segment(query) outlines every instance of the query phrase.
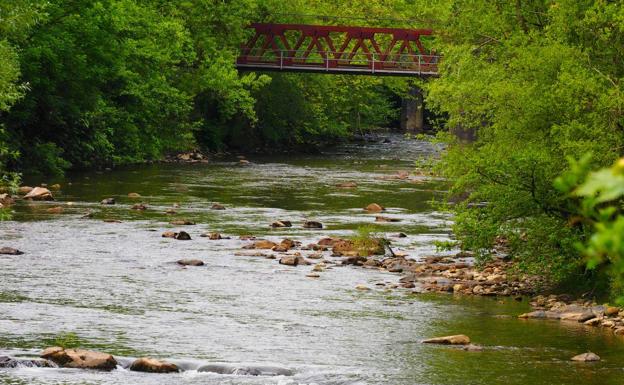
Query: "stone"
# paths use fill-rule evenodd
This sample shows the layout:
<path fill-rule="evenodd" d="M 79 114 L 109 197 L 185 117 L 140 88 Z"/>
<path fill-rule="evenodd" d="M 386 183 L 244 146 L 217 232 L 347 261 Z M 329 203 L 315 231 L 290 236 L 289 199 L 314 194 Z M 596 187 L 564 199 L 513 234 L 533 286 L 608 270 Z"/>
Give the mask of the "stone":
<path fill-rule="evenodd" d="M 2 194 L 0 194 L 0 205 L 5 206 L 9 206 L 13 204 L 14 202 L 13 198 L 8 194 L 6 193 Z"/>
<path fill-rule="evenodd" d="M 303 228 L 312 229 L 322 229 L 323 227 L 322 223 L 315 221 L 305 221 L 303 225 Z"/>
<path fill-rule="evenodd" d="M 253 243 L 252 248 L 257 249 L 269 249 L 269 250 L 278 245 L 274 242 L 266 240 L 258 240 Z"/>
<path fill-rule="evenodd" d="M 583 323 L 588 326 L 597 326 L 601 324 L 602 320 L 601 318 L 597 317 L 594 318 L 586 321 Z"/>
<path fill-rule="evenodd" d="M 593 362 L 600 361 L 601 358 L 597 355 L 591 352 L 587 352 L 589 353 L 585 353 L 577 355 L 571 358 L 572 361 L 583 362 Z"/>
<path fill-rule="evenodd" d="M 54 200 L 54 199 L 51 193 L 47 188 L 39 187 L 34 187 L 29 193 L 24 196 L 24 199 L 33 200 L 42 200 L 49 201 Z"/>
<path fill-rule="evenodd" d="M 376 216 L 376 217 L 375 221 L 378 222 L 387 223 L 392 222 L 399 222 L 402 220 L 397 218 L 393 218 L 382 216 Z"/>
<path fill-rule="evenodd" d="M 240 165 L 249 165 L 250 163 L 251 162 L 245 159 L 240 159 L 239 162 Z"/>
<path fill-rule="evenodd" d="M 306 277 L 311 278 L 320 278 L 320 275 L 317 273 L 310 273 L 306 275 Z"/>
<path fill-rule="evenodd" d="M 18 193 L 24 195 L 28 194 L 29 193 L 33 190 L 33 187 L 27 186 L 22 186 L 18 188 Z"/>
<path fill-rule="evenodd" d="M 469 337 L 465 335 L 450 335 L 452 336 L 447 336 L 428 339 L 422 341 L 423 343 L 432 344 L 455 345 L 469 345 L 471 341 Z"/>
<path fill-rule="evenodd" d="M 135 199 L 141 198 L 141 195 L 140 194 L 131 192 L 131 193 L 128 194 L 128 198 Z"/>
<path fill-rule="evenodd" d="M 614 334 L 617 335 L 624 335 L 624 327 L 617 327 L 616 329 L 615 327 Z"/>
<path fill-rule="evenodd" d="M 366 211 L 371 212 L 380 212 L 385 211 L 385 208 L 382 206 L 376 203 L 372 203 L 365 207 L 365 209 Z"/>
<path fill-rule="evenodd" d="M 609 306 L 605 309 L 604 315 L 608 317 L 612 317 L 617 316 L 620 311 L 621 310 L 617 307 Z"/>
<path fill-rule="evenodd" d="M 54 367 L 49 361 L 42 360 L 24 359 L 19 359 L 6 356 L 0 356 L 0 368 L 6 368 L 29 367 Z"/>
<path fill-rule="evenodd" d="M 565 320 L 576 321 L 581 323 L 589 320 L 595 317 L 594 313 L 590 311 L 585 311 L 581 312 L 570 312 L 562 313 L 560 317 L 561 320 Z"/>
<path fill-rule="evenodd" d="M 3 247 L 1 248 L 0 249 L 0 254 L 7 255 L 20 255 L 24 254 L 23 252 L 17 249 L 8 247 Z"/>
<path fill-rule="evenodd" d="M 225 206 L 222 205 L 218 203 L 214 203 L 211 207 L 212 210 L 224 210 L 226 209 Z"/>
<path fill-rule="evenodd" d="M 165 209 L 165 214 L 172 215 L 178 214 L 177 213 L 176 209 L 170 208 L 166 210 Z"/>
<path fill-rule="evenodd" d="M 143 357 L 136 360 L 130 365 L 129 370 L 134 371 L 140 372 L 157 373 L 174 373 L 179 372 L 179 368 L 174 364 L 162 361 L 147 357 Z"/>
<path fill-rule="evenodd" d="M 133 210 L 135 210 L 142 211 L 147 210 L 147 205 L 140 203 L 134 205 L 130 208 Z"/>
<path fill-rule="evenodd" d="M 367 291 L 372 290 L 369 287 L 363 284 L 360 284 L 356 285 L 355 289 L 361 291 Z"/>
<path fill-rule="evenodd" d="M 407 236 L 406 234 L 401 232 L 401 233 L 391 235 L 391 237 L 396 238 L 406 238 Z"/>
<path fill-rule="evenodd" d="M 199 236 L 203 237 L 208 238 L 211 240 L 220 240 L 225 238 L 219 233 L 215 232 L 212 233 L 204 233 Z"/>
<path fill-rule="evenodd" d="M 279 261 L 279 264 L 283 265 L 292 266 L 304 265 L 308 265 L 310 264 L 304 257 L 295 255 L 288 255 L 290 256 L 286 256 L 282 257 Z"/>
<path fill-rule="evenodd" d="M 197 369 L 198 372 L 208 372 L 220 374 L 259 376 L 291 376 L 295 374 L 291 369 L 269 366 L 249 366 L 241 367 L 224 364 L 211 364 L 202 366 Z"/>
<path fill-rule="evenodd" d="M 292 227 L 292 223 L 289 221 L 283 220 L 279 220 L 274 222 L 270 225 L 270 226 L 274 228 L 281 228 Z"/>
<path fill-rule="evenodd" d="M 307 256 L 309 257 L 306 258 L 316 260 L 324 258 L 322 253 L 313 253 Z"/>
<path fill-rule="evenodd" d="M 178 264 L 184 266 L 203 266 L 204 264 L 204 262 L 200 260 L 196 259 L 184 259 L 176 261 Z"/>
<path fill-rule="evenodd" d="M 453 287 L 453 292 L 457 293 L 462 291 L 465 288 L 464 285 L 460 284 L 455 284 Z"/>
<path fill-rule="evenodd" d="M 111 197 L 112 198 L 106 198 L 101 201 L 100 204 L 105 205 L 112 205 L 116 204 L 116 203 L 115 199 Z"/>
<path fill-rule="evenodd" d="M 181 231 L 178 233 L 176 233 L 175 238 L 177 240 L 191 240 L 191 239 L 190 235 L 187 232 Z"/>
<path fill-rule="evenodd" d="M 177 234 L 178 233 L 176 233 L 172 231 L 166 231 L 162 233 L 162 237 L 167 238 L 175 238 Z"/>
<path fill-rule="evenodd" d="M 188 226 L 195 225 L 196 223 L 192 221 L 188 220 L 175 220 L 168 223 L 172 224 L 170 225 L 179 226 Z"/>
<path fill-rule="evenodd" d="M 80 349 L 66 349 L 59 347 L 52 347 L 44 350 L 40 357 L 56 363 L 59 367 L 70 368 L 87 369 L 111 371 L 116 368 L 117 362 L 112 355 L 105 353 L 91 351 Z"/>

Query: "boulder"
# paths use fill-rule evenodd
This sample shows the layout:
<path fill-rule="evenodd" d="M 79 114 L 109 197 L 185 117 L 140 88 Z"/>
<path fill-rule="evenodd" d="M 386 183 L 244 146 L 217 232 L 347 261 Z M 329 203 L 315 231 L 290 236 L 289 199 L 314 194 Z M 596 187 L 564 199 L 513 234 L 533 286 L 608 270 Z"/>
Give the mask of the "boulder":
<path fill-rule="evenodd" d="M 311 264 L 304 257 L 295 255 L 290 255 L 282 257 L 279 261 L 279 264 L 290 266 L 307 265 Z"/>
<path fill-rule="evenodd" d="M 172 373 L 179 372 L 179 368 L 174 364 L 162 361 L 147 357 L 143 357 L 136 360 L 130 365 L 129 370 L 134 371 L 140 372 L 157 373 Z"/>
<path fill-rule="evenodd" d="M 17 249 L 12 248 L 8 247 L 4 247 L 0 248 L 0 254 L 9 255 L 20 255 L 24 254 L 23 252 Z"/>
<path fill-rule="evenodd" d="M 617 316 L 620 310 L 618 307 L 608 306 L 605 310 L 604 314 L 608 317 L 612 317 Z"/>
<path fill-rule="evenodd" d="M 339 240 L 333 244 L 332 249 L 332 255 L 337 256 L 357 256 L 358 252 L 353 242 L 349 240 Z"/>
<path fill-rule="evenodd" d="M 24 196 L 24 199 L 33 200 L 42 200 L 49 201 L 54 200 L 54 199 L 51 193 L 47 188 L 40 187 L 36 187 L 33 189 L 28 193 Z"/>
<path fill-rule="evenodd" d="M 367 291 L 372 290 L 369 287 L 363 284 L 360 284 L 356 285 L 355 289 L 361 291 Z"/>
<path fill-rule="evenodd" d="M 191 240 L 191 239 L 190 235 L 187 232 L 181 231 L 180 232 L 175 234 L 175 239 L 178 240 Z"/>
<path fill-rule="evenodd" d="M 257 240 L 259 241 L 255 241 L 252 245 L 254 249 L 269 249 L 269 250 L 278 245 L 274 242 L 266 240 Z"/>
<path fill-rule="evenodd" d="M 0 356 L 0 368 L 6 368 L 29 367 L 54 367 L 49 361 L 42 360 L 24 359 L 19 359 L 6 356 Z"/>
<path fill-rule="evenodd" d="M 343 241 L 342 239 L 330 238 L 323 238 L 317 242 L 317 245 L 321 246 L 325 246 L 332 247 L 337 243 Z"/>
<path fill-rule="evenodd" d="M 184 259 L 176 261 L 178 264 L 184 266 L 203 266 L 204 264 L 204 262 L 200 260 L 196 259 Z"/>
<path fill-rule="evenodd" d="M 141 195 L 137 193 L 129 193 L 128 196 L 128 198 L 135 199 L 141 198 Z"/>
<path fill-rule="evenodd" d="M 292 223 L 290 221 L 284 220 L 279 220 L 274 222 L 270 225 L 270 226 L 274 228 L 281 228 L 292 227 Z"/>
<path fill-rule="evenodd" d="M 91 351 L 79 349 L 66 349 L 59 347 L 52 347 L 44 350 L 40 357 L 50 360 L 61 367 L 70 368 L 89 369 L 110 371 L 116 368 L 117 362 L 112 355 L 105 353 Z"/>
<path fill-rule="evenodd" d="M 134 205 L 130 208 L 133 210 L 135 210 L 142 211 L 147 210 L 147 205 L 140 203 Z"/>
<path fill-rule="evenodd" d="M 447 336 L 428 339 L 423 341 L 423 343 L 432 344 L 455 345 L 469 345 L 471 341 L 469 337 L 465 335 L 453 335 L 451 336 Z"/>
<path fill-rule="evenodd" d="M 214 203 L 211 207 L 212 210 L 224 210 L 226 209 L 225 206 L 222 205 L 217 203 Z"/>
<path fill-rule="evenodd" d="M 112 198 L 106 198 L 101 201 L 100 204 L 105 205 L 114 205 L 116 203 L 115 199 L 111 197 Z"/>
<path fill-rule="evenodd" d="M 214 232 L 212 233 L 204 233 L 200 235 L 201 237 L 208 238 L 211 240 L 216 240 L 227 239 L 229 238 L 224 238 L 220 233 Z"/>
<path fill-rule="evenodd" d="M 0 205 L 3 206 L 9 206 L 13 204 L 14 202 L 13 198 L 8 194 L 6 193 L 2 194 L 0 194 Z"/>
<path fill-rule="evenodd" d="M 175 220 L 168 223 L 172 224 L 170 225 L 181 226 L 186 226 L 195 225 L 195 222 L 193 222 L 189 220 Z"/>
<path fill-rule="evenodd" d="M 162 237 L 167 238 L 175 238 L 177 234 L 178 233 L 176 233 L 172 231 L 164 231 L 166 232 L 162 233 Z"/>
<path fill-rule="evenodd" d="M 313 229 L 322 229 L 323 227 L 322 223 L 315 221 L 305 221 L 303 225 L 304 228 Z"/>
<path fill-rule="evenodd" d="M 385 211 L 385 208 L 382 206 L 376 203 L 372 203 L 365 207 L 365 209 L 366 211 L 371 212 L 380 212 Z"/>
<path fill-rule="evenodd" d="M 29 193 L 33 190 L 33 187 L 27 186 L 22 186 L 18 188 L 18 193 L 22 195 L 25 195 Z"/>
<path fill-rule="evenodd" d="M 575 356 L 571 358 L 572 361 L 583 362 L 593 362 L 600 361 L 601 358 L 597 355 L 591 352 L 587 352 L 587 353 L 580 354 Z"/>

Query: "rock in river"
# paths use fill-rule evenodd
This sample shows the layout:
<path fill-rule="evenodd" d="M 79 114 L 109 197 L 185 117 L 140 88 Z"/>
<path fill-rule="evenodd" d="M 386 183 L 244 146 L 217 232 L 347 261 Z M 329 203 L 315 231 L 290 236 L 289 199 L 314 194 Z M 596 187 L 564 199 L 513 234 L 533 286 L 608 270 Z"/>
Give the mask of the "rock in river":
<path fill-rule="evenodd" d="M 291 221 L 283 220 L 279 220 L 274 222 L 270 225 L 270 226 L 274 228 L 281 228 L 292 227 L 292 223 Z"/>
<path fill-rule="evenodd" d="M 140 203 L 134 205 L 130 208 L 133 210 L 137 210 L 142 211 L 147 210 L 147 205 Z"/>
<path fill-rule="evenodd" d="M 115 199 L 111 197 L 112 198 L 107 198 L 103 199 L 100 203 L 103 205 L 114 205 L 116 203 Z"/>
<path fill-rule="evenodd" d="M 48 189 L 41 187 L 36 187 L 29 192 L 29 193 L 24 196 L 24 199 L 35 200 L 44 200 L 49 201 L 54 200 L 54 199 L 51 193 Z"/>
<path fill-rule="evenodd" d="M 594 362 L 602 360 L 599 356 L 591 352 L 587 352 L 589 353 L 585 353 L 572 357 L 571 359 L 572 361 L 583 362 Z"/>
<path fill-rule="evenodd" d="M 0 248 L 0 254 L 9 255 L 20 255 L 24 254 L 24 253 L 17 249 L 12 248 L 8 247 L 4 247 Z"/>
<path fill-rule="evenodd" d="M 138 359 L 133 362 L 129 368 L 129 370 L 133 371 L 153 373 L 174 373 L 179 371 L 179 368 L 174 364 L 162 361 L 147 357 L 143 357 Z"/>
<path fill-rule="evenodd" d="M 29 367 L 54 367 L 49 361 L 28 359 L 20 359 L 4 356 L 0 356 L 0 368 L 6 368 Z"/>
<path fill-rule="evenodd" d="M 366 206 L 365 210 L 369 212 L 380 212 L 385 211 L 385 208 L 382 206 L 376 203 L 372 203 L 367 206 Z"/>
<path fill-rule="evenodd" d="M 115 369 L 117 365 L 117 361 L 110 354 L 85 350 L 79 349 L 64 349 L 60 347 L 52 347 L 45 349 L 41 355 L 42 358 L 50 360 L 61 367 L 72 368 L 87 369 L 104 370 L 109 371 Z"/>
<path fill-rule="evenodd" d="M 222 205 L 218 203 L 214 203 L 211 207 L 212 210 L 224 210 L 226 209 L 225 206 Z"/>
<path fill-rule="evenodd" d="M 7 206 L 9 206 L 13 204 L 14 202 L 13 198 L 8 194 L 4 193 L 5 194 L 0 194 L 0 205 Z"/>
<path fill-rule="evenodd" d="M 304 228 L 313 229 L 322 229 L 323 227 L 322 223 L 315 221 L 305 221 L 303 225 Z"/>
<path fill-rule="evenodd" d="M 200 260 L 196 259 L 184 259 L 176 261 L 178 264 L 184 266 L 203 266 L 204 264 L 204 262 Z"/>
<path fill-rule="evenodd" d="M 171 225 L 180 226 L 188 226 L 195 225 L 196 223 L 192 221 L 188 220 L 175 220 L 170 222 Z"/>
<path fill-rule="evenodd" d="M 447 336 L 428 339 L 423 341 L 423 343 L 432 344 L 457 345 L 470 345 L 470 338 L 465 335 L 453 335 L 451 336 Z"/>
<path fill-rule="evenodd" d="M 291 376 L 295 373 L 292 370 L 284 368 L 268 366 L 243 366 L 245 367 L 217 364 L 203 365 L 196 370 L 199 372 L 210 372 L 220 374 L 246 375 L 251 376 Z"/>
<path fill-rule="evenodd" d="M 175 238 L 175 239 L 180 240 L 191 240 L 191 239 L 190 235 L 187 232 L 181 231 L 178 233 L 176 233 Z"/>

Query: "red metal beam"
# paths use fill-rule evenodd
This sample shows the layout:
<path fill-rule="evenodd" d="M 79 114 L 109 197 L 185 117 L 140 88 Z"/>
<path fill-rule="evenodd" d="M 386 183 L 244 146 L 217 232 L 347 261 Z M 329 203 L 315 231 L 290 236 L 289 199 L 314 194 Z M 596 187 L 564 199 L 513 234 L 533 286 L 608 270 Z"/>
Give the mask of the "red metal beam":
<path fill-rule="evenodd" d="M 325 26 L 298 24 L 270 24 L 254 23 L 249 26 L 255 30 L 255 34 L 241 49 L 241 54 L 237 60 L 238 68 L 274 69 L 300 71 L 308 69 L 316 71 L 323 70 L 334 73 L 342 71 L 346 73 L 368 71 L 372 74 L 386 74 L 393 71 L 399 74 L 417 74 L 421 76 L 437 75 L 438 56 L 428 50 L 420 38 L 433 36 L 433 31 L 429 29 L 413 29 L 337 26 Z"/>

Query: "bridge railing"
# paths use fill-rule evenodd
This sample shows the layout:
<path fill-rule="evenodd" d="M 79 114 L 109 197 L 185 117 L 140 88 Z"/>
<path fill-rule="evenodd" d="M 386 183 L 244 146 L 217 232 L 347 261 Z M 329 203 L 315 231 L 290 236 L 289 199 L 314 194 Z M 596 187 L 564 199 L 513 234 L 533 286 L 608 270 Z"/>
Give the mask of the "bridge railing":
<path fill-rule="evenodd" d="M 439 55 L 422 55 L 389 53 L 385 54 L 380 54 L 376 52 L 364 52 L 354 53 L 330 51 L 288 50 L 278 50 L 266 48 L 256 48 L 243 51 L 237 60 L 237 66 L 243 68 L 250 68 L 280 70 L 326 72 L 337 72 L 401 74 L 411 74 L 425 76 L 435 76 L 438 72 L 438 64 L 441 58 Z"/>

